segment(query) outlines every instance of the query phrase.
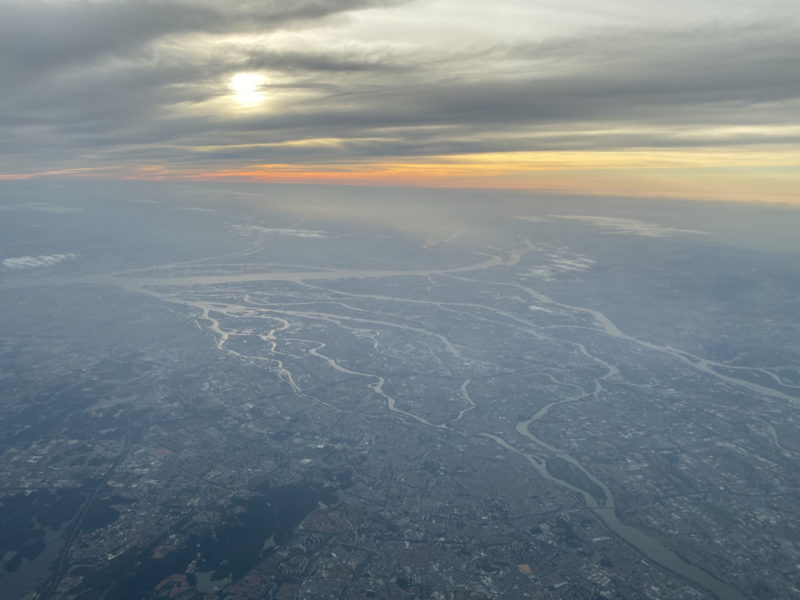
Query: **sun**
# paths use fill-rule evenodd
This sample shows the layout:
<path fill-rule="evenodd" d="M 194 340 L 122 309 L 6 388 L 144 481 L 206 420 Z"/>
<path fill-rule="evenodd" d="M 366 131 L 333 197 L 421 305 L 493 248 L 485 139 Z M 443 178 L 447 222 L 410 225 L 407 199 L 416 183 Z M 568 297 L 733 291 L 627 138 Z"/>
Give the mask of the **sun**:
<path fill-rule="evenodd" d="M 263 95 L 259 88 L 262 81 L 263 77 L 259 75 L 250 73 L 238 73 L 231 78 L 231 86 L 234 92 L 236 100 L 241 104 L 247 106 L 253 106 L 261 102 Z"/>

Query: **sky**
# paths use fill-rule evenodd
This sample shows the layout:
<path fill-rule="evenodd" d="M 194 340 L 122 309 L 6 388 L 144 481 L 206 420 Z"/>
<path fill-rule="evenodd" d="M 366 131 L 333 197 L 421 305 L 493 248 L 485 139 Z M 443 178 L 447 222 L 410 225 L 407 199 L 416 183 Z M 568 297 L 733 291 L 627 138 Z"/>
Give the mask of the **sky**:
<path fill-rule="evenodd" d="M 524 189 L 554 192 L 800 203 L 800 11 L 795 0 L 559 0 L 247 0 L 2 0 L 0 26 L 0 180 L 43 177 L 301 182 Z"/>

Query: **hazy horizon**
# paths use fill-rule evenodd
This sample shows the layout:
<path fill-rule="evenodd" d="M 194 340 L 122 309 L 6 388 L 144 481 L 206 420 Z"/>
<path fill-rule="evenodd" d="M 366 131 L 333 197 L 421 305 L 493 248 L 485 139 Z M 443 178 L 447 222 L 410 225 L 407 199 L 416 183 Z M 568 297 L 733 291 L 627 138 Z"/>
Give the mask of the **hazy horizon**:
<path fill-rule="evenodd" d="M 448 0 L 370 0 L 277 2 L 165 1 L 8 0 L 0 28 L 0 75 L 6 83 L 0 103 L 0 179 L 51 177 L 340 183 L 471 188 L 507 188 L 549 192 L 797 203 L 800 186 L 800 128 L 796 123 L 800 86 L 796 58 L 800 51 L 800 20 L 794 3 L 782 0 L 624 3 L 619 0 L 529 3 L 518 0 L 485 3 Z"/>
<path fill-rule="evenodd" d="M 0 21 L 0 515 L 0 597 L 16 600 L 771 600 L 800 597 L 800 14 L 796 0 L 495 0 L 3 0 Z"/>

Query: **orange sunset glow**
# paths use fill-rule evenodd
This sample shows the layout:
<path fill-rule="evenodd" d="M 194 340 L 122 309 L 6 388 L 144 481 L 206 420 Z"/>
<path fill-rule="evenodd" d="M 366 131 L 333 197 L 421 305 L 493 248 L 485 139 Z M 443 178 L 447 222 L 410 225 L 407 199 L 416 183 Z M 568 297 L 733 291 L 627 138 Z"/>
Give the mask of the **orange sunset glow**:
<path fill-rule="evenodd" d="M 141 18 L 164 23 L 164 31 L 134 28 L 139 9 L 101 10 L 82 0 L 69 0 L 40 13 L 15 2 L 0 42 L 8 78 L 17 82 L 0 101 L 5 136 L 0 151 L 0 180 L 51 178 L 267 181 L 505 189 L 639 197 L 668 197 L 784 203 L 800 203 L 800 128 L 796 120 L 798 97 L 796 16 L 775 1 L 756 6 L 743 0 L 722 10 L 715 2 L 667 7 L 652 0 L 632 5 L 610 0 L 602 11 L 578 3 L 556 10 L 508 0 L 496 11 L 472 1 L 428 0 L 424 11 L 404 1 L 381 7 L 317 6 L 306 16 L 294 17 L 241 5 L 226 7 L 208 0 L 194 7 L 177 0 L 182 13 L 163 7 L 142 13 Z M 44 36 L 50 26 L 66 31 L 63 36 Z M 116 32 L 107 39 L 93 37 L 97 31 Z M 18 8 L 20 27 L 10 26 Z M 19 34 L 30 23 L 29 36 Z"/>
<path fill-rule="evenodd" d="M 785 0 L 1 0 L 0 43 L 0 600 L 800 600 L 800 1 Z"/>

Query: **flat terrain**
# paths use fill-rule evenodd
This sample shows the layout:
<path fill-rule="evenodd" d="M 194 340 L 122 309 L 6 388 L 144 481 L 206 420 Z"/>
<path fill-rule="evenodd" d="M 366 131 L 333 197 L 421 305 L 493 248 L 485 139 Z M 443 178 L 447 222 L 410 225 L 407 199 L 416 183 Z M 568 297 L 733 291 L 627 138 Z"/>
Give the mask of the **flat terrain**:
<path fill-rule="evenodd" d="M 478 199 L 455 192 L 238 186 L 17 184 L 0 189 L 0 584 L 13 598 L 69 599 L 212 598 L 788 598 L 800 594 L 800 322 L 800 245 L 791 241 L 800 221 L 797 210 L 649 201 L 519 197 L 490 192 Z"/>

